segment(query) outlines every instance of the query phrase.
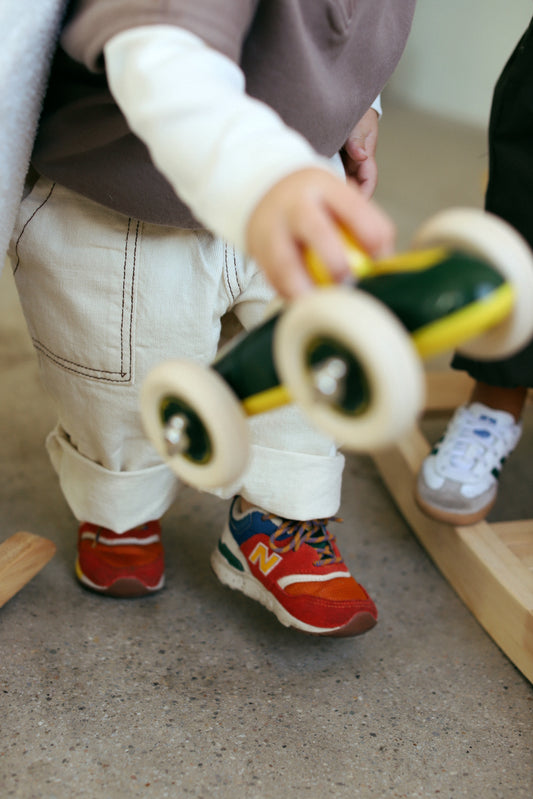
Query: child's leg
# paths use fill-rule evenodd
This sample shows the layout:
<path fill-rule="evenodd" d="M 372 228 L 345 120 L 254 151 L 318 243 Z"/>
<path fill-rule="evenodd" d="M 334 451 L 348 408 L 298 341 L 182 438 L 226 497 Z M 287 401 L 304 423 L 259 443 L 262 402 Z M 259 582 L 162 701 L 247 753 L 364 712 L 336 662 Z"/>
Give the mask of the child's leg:
<path fill-rule="evenodd" d="M 429 515 L 454 524 L 471 524 L 485 517 L 496 499 L 501 468 L 519 440 L 521 432 L 520 420 L 528 388 L 533 386 L 533 342 L 508 359 L 497 361 L 476 361 L 456 353 L 451 367 L 467 372 L 476 382 L 472 396 L 467 406 L 456 411 L 442 439 L 424 461 L 417 482 L 416 495 L 419 503 Z M 533 20 L 503 70 L 494 91 L 489 129 L 489 180 L 486 196 L 486 210 L 507 221 L 520 232 L 531 246 L 533 242 L 533 216 L 531 210 L 533 187 L 533 149 L 530 132 L 533 124 L 533 108 L 531 103 L 533 59 Z"/>
<path fill-rule="evenodd" d="M 251 418 L 252 446 L 251 461 L 243 479 L 232 490 L 241 494 L 241 501 L 234 501 L 227 524 L 212 558 L 213 569 L 222 582 L 263 604 L 285 625 L 313 634 L 343 636 L 363 633 L 376 624 L 377 612 L 373 601 L 351 575 L 327 526 L 339 507 L 342 472 L 344 460 L 331 440 L 308 423 L 296 406 L 287 406 Z M 228 261 L 227 275 L 229 292 L 235 297 L 234 310 L 246 329 L 263 321 L 266 310 L 274 294 L 253 263 L 235 256 Z"/>
<path fill-rule="evenodd" d="M 10 254 L 21 301 L 39 360 L 43 383 L 57 405 L 59 423 L 46 442 L 66 500 L 80 523 L 77 573 L 85 584 L 107 593 L 132 593 L 155 589 L 161 585 L 163 564 L 158 521 L 175 497 L 176 479 L 158 456 L 142 429 L 139 411 L 139 389 L 146 374 L 156 363 L 174 357 L 189 357 L 209 361 L 215 354 L 219 333 L 219 319 L 229 303 L 219 276 L 213 273 L 213 263 L 221 261 L 222 245 L 208 236 L 145 225 L 113 213 L 47 181 L 40 181 L 21 207 L 17 234 Z"/>
<path fill-rule="evenodd" d="M 523 386 L 509 388 L 502 386 L 496 386 L 478 381 L 476 382 L 471 395 L 470 402 L 479 402 L 495 410 L 501 410 L 511 414 L 516 422 L 520 422 L 524 407 L 528 389 Z"/>
<path fill-rule="evenodd" d="M 210 237 L 145 225 L 110 212 L 58 186 L 41 181 L 23 205 L 19 226 L 21 230 L 12 258 L 22 304 L 39 358 L 43 382 L 58 407 L 59 425 L 49 438 L 48 447 L 66 497 L 76 517 L 121 532 L 160 515 L 167 509 L 174 495 L 176 481 L 145 436 L 139 415 L 139 389 L 150 367 L 170 357 L 189 357 L 209 361 L 215 354 L 219 333 L 219 318 L 227 303 L 212 272 L 213 249 L 222 247 Z"/>
<path fill-rule="evenodd" d="M 248 501 L 286 518 L 301 519 L 323 518 L 334 515 L 339 507 L 344 458 L 338 451 L 333 441 L 310 423 L 295 405 L 287 405 L 278 409 L 250 417 L 252 448 L 250 463 L 242 483 L 232 487 L 225 495 L 238 492 Z M 228 261 L 234 273 L 227 270 L 228 284 L 235 297 L 234 312 L 246 329 L 250 329 L 264 320 L 265 313 L 275 294 L 253 262 L 234 254 Z"/>
<path fill-rule="evenodd" d="M 475 361 L 458 354 L 452 359 L 452 367 L 466 371 L 475 381 L 469 401 L 455 412 L 443 436 L 423 462 L 418 476 L 415 495 L 422 509 L 431 517 L 457 525 L 468 525 L 483 519 L 489 512 L 496 501 L 501 470 L 520 440 L 522 428 L 521 421 L 529 386 L 533 385 L 533 345 L 529 344 L 522 351 L 505 360 L 489 362 Z"/>

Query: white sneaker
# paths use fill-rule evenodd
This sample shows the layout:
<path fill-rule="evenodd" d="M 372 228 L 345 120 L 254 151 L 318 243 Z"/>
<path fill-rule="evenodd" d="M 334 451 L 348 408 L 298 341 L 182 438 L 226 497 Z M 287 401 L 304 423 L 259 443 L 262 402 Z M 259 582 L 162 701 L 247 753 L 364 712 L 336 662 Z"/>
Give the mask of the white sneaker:
<path fill-rule="evenodd" d="M 520 439 L 522 427 L 509 412 L 493 410 L 478 401 L 456 411 L 449 424 L 444 435 L 424 461 L 418 476 L 415 496 L 420 507 L 429 515 L 439 520 L 458 525 L 473 524 L 486 516 L 496 499 L 500 471 L 506 459 Z"/>

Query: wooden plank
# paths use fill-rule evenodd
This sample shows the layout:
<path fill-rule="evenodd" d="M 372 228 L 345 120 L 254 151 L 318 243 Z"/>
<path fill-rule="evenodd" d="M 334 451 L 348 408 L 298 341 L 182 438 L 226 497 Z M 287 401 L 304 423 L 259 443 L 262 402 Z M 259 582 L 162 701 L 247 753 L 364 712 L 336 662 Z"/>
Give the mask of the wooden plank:
<path fill-rule="evenodd" d="M 414 498 L 414 482 L 422 461 L 429 451 L 429 444 L 417 428 L 394 448 L 373 455 L 377 467 L 393 498 L 417 537 L 442 573 L 487 632 L 528 679 L 533 682 L 533 575 L 498 534 L 498 529 L 484 522 L 467 527 L 456 527 L 432 520 L 418 508 Z"/>
<path fill-rule="evenodd" d="M 515 520 L 507 522 L 492 523 L 492 527 L 503 542 L 521 561 L 524 566 L 530 570 L 533 570 L 533 519 Z"/>
<path fill-rule="evenodd" d="M 17 532 L 0 545 L 0 608 L 45 566 L 53 556 L 56 550 L 55 544 L 47 539 L 28 532 Z"/>
<path fill-rule="evenodd" d="M 467 373 L 451 370 L 426 372 L 426 411 L 433 413 L 453 410 L 467 401 L 473 388 L 474 382 Z"/>
<path fill-rule="evenodd" d="M 475 383 L 467 373 L 450 369 L 441 371 L 437 370 L 426 372 L 426 412 L 433 414 L 453 411 L 460 405 L 468 401 Z M 528 406 L 533 402 L 533 391 L 529 390 L 526 401 Z"/>

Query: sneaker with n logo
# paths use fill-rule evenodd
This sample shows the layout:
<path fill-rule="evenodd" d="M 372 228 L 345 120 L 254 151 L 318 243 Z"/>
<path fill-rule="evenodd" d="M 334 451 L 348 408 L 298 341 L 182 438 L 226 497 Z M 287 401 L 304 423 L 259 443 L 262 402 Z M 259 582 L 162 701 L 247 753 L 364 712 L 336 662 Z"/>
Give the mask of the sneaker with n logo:
<path fill-rule="evenodd" d="M 443 436 L 423 462 L 417 480 L 415 495 L 418 505 L 430 516 L 438 520 L 457 525 L 469 525 L 481 520 L 488 514 L 496 499 L 500 474 L 506 460 L 520 440 L 522 427 L 509 412 L 492 409 L 479 401 L 456 409 Z"/>
<path fill-rule="evenodd" d="M 345 565 L 334 538 L 327 527 L 328 522 L 341 521 L 335 518 L 300 521 L 282 519 L 257 508 L 242 512 L 238 510 L 240 498 L 236 497 L 232 504 L 228 522 L 211 559 L 213 570 L 222 583 L 259 602 L 274 614 L 282 624 L 312 634 L 326 636 L 352 636 L 366 632 L 377 623 L 377 611 L 375 605 L 363 587 L 356 582 Z"/>

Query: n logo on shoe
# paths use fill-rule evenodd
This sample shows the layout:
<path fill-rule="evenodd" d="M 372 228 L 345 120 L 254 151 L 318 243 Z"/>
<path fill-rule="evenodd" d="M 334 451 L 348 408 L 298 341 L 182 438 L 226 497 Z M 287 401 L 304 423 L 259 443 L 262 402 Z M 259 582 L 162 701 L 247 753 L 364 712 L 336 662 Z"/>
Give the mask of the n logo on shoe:
<path fill-rule="evenodd" d="M 271 553 L 267 546 L 263 543 L 259 542 L 250 555 L 249 560 L 253 563 L 258 565 L 261 572 L 266 576 L 269 574 L 282 559 L 281 556 L 275 553 Z"/>

